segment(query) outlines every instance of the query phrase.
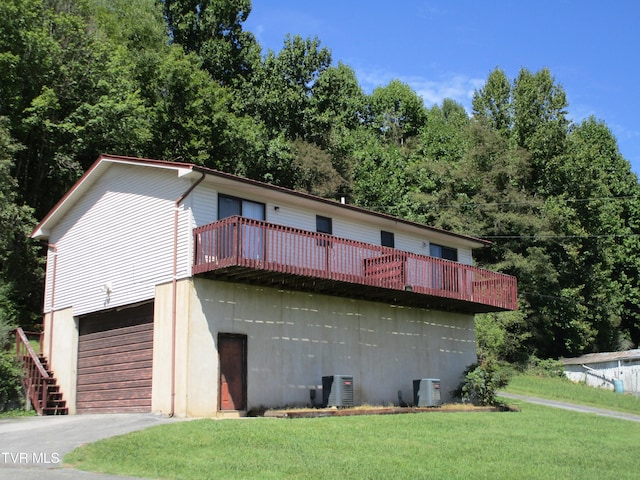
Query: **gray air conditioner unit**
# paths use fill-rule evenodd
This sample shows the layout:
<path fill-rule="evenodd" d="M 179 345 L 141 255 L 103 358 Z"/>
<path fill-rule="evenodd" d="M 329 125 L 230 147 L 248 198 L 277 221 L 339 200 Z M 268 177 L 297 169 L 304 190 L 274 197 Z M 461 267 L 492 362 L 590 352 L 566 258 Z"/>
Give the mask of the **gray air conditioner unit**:
<path fill-rule="evenodd" d="M 413 380 L 414 398 L 414 404 L 419 407 L 432 407 L 441 405 L 441 398 L 440 387 L 441 389 L 440 379 L 428 378 L 424 379 Z"/>
<path fill-rule="evenodd" d="M 353 380 L 353 376 L 341 375 L 335 375 L 331 376 L 322 376 L 323 394 L 323 406 L 350 407 L 354 406 Z"/>

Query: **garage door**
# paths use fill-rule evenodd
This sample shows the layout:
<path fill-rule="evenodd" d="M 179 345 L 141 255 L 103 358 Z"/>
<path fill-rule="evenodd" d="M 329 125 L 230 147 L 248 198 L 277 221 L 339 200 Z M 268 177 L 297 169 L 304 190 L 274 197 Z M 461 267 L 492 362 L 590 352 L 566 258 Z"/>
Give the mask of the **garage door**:
<path fill-rule="evenodd" d="M 149 303 L 141 306 L 87 316 L 79 319 L 78 369 L 76 407 L 78 413 L 151 412 L 152 365 L 153 343 L 153 304 Z"/>

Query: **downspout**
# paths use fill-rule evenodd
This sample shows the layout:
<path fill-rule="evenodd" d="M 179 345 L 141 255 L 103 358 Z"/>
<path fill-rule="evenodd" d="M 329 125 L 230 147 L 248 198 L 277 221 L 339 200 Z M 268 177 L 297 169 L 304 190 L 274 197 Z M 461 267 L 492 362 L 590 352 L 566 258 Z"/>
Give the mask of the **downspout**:
<path fill-rule="evenodd" d="M 175 201 L 174 208 L 173 255 L 172 288 L 172 303 L 171 320 L 172 324 L 171 345 L 171 403 L 169 416 L 173 417 L 175 413 L 176 377 L 176 335 L 177 313 L 177 275 L 178 239 L 179 209 L 180 205 L 185 199 L 204 179 L 206 174 L 202 172 L 202 176 L 197 180 Z"/>
<path fill-rule="evenodd" d="M 52 342 L 54 330 L 55 302 L 56 277 L 57 271 L 57 259 L 58 253 L 56 244 L 47 244 L 47 247 L 51 249 L 53 257 L 52 287 L 51 290 L 51 305 L 50 326 L 49 339 L 48 354 L 48 359 L 49 365 L 52 365 Z M 43 317 L 43 333 L 45 326 Z M 41 343 L 41 350 L 43 346 Z"/>

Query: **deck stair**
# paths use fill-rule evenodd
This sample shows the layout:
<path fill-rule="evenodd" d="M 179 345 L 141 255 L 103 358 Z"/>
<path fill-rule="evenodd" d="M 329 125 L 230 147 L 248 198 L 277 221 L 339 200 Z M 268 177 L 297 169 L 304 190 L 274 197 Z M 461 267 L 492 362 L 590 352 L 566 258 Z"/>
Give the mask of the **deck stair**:
<path fill-rule="evenodd" d="M 16 330 L 16 348 L 17 358 L 23 369 L 22 383 L 27 395 L 28 400 L 36 411 L 38 415 L 68 415 L 68 409 L 62 393 L 53 372 L 49 369 L 48 360 L 43 356 L 37 355 L 31 346 L 25 333 L 21 327 Z"/>

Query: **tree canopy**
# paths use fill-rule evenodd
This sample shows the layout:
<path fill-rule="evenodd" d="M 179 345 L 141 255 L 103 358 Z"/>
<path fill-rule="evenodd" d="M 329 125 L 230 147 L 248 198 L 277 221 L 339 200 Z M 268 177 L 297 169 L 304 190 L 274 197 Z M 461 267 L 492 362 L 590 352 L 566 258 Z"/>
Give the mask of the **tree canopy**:
<path fill-rule="evenodd" d="M 640 204 L 638 179 L 618 150 L 616 139 L 603 121 L 593 118 L 572 122 L 565 91 L 546 67 L 536 72 L 522 69 L 513 80 L 497 67 L 473 96 L 471 113 L 450 98 L 428 107 L 411 87 L 397 79 L 364 93 L 351 66 L 333 63 L 330 49 L 317 38 L 286 35 L 280 51 L 263 52 L 254 35 L 243 27 L 252 10 L 250 0 L 5 0 L 0 3 L 0 220 L 3 232 L 0 244 L 0 319 L 28 326 L 37 323 L 42 303 L 43 248 L 27 239 L 32 228 L 102 152 L 194 163 L 332 198 L 346 197 L 356 205 L 491 240 L 492 245 L 475 253 L 478 265 L 518 276 L 520 311 L 478 317 L 478 334 L 501 358 L 516 362 L 534 355 L 545 358 L 627 348 L 640 344 Z"/>

